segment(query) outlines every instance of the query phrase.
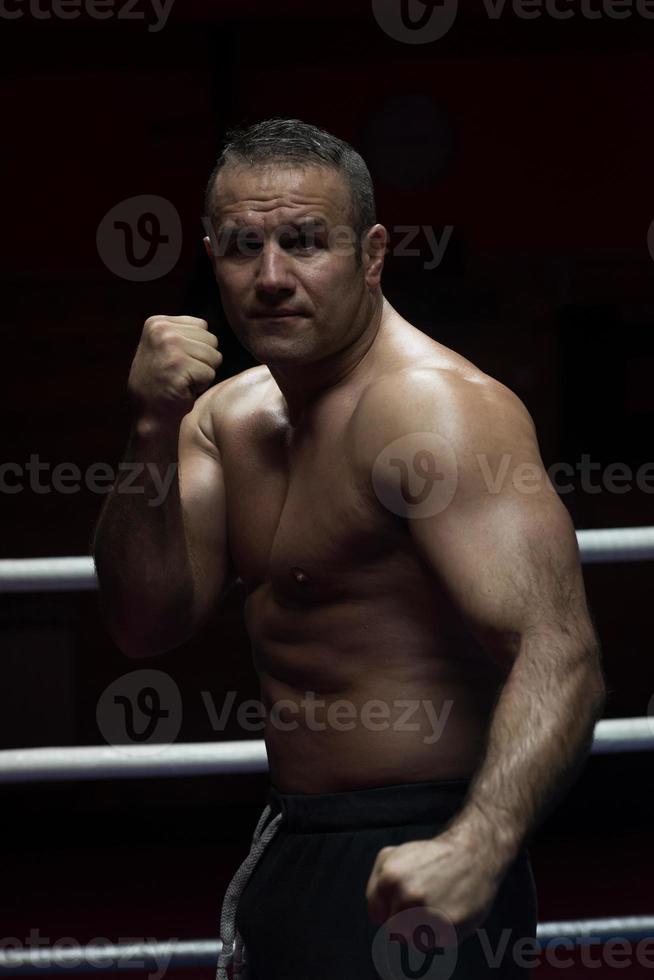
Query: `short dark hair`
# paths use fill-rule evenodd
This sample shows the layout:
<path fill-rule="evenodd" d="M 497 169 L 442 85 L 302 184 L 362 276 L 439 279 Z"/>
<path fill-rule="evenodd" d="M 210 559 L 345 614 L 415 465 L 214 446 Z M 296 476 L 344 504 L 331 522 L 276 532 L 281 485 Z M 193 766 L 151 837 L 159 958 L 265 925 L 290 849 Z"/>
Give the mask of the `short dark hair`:
<path fill-rule="evenodd" d="M 297 119 L 285 119 L 276 117 L 227 132 L 224 146 L 209 179 L 205 193 L 204 214 L 212 217 L 215 179 L 227 164 L 253 165 L 272 162 L 296 163 L 302 166 L 325 166 L 341 172 L 347 179 L 351 192 L 352 224 L 359 244 L 366 231 L 376 223 L 376 213 L 373 184 L 369 171 L 363 159 L 348 143 L 317 127 Z"/>

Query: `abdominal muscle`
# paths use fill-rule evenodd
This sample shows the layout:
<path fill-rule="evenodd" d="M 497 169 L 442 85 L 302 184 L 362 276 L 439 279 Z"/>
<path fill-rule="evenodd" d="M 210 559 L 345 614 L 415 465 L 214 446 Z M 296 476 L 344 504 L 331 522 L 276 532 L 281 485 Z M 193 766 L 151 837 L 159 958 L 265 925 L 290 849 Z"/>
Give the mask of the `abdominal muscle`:
<path fill-rule="evenodd" d="M 272 784 L 282 792 L 320 793 L 412 782 L 469 778 L 481 762 L 492 710 L 501 681 L 497 668 L 467 639 L 450 628 L 436 629 L 431 610 L 416 618 L 415 606 L 406 609 L 399 598 L 386 596 L 305 606 L 277 601 L 268 582 L 258 587 L 248 598 L 245 611 L 265 712 L 265 737 Z"/>

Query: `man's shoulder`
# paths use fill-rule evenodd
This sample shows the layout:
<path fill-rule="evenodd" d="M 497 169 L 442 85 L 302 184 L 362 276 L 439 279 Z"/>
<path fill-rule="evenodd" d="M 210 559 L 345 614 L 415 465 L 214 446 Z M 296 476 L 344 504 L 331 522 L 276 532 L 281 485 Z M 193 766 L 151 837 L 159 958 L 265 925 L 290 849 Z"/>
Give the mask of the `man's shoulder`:
<path fill-rule="evenodd" d="M 402 405 L 410 414 L 423 404 L 430 410 L 438 410 L 441 417 L 454 413 L 463 416 L 477 415 L 483 409 L 491 411 L 511 411 L 528 415 L 526 407 L 517 394 L 499 380 L 487 374 L 465 359 L 450 358 L 437 351 L 430 360 L 423 361 L 420 365 L 401 365 L 378 376 L 369 383 L 362 394 L 359 407 L 365 413 L 388 406 L 386 414 L 395 415 L 399 408 L 401 419 L 405 416 Z"/>
<path fill-rule="evenodd" d="M 198 418 L 203 429 L 218 444 L 220 440 L 220 433 L 226 423 L 231 429 L 241 422 L 251 423 L 253 419 L 263 416 L 270 412 L 273 405 L 274 386 L 269 369 L 264 365 L 257 365 L 221 381 L 214 385 L 201 395 L 195 404 Z"/>
<path fill-rule="evenodd" d="M 219 382 L 206 391 L 201 397 L 202 407 L 212 413 L 216 411 L 231 416 L 250 412 L 255 410 L 257 406 L 270 402 L 272 377 L 267 366 L 263 365 L 256 365 Z"/>
<path fill-rule="evenodd" d="M 441 349 L 419 365 L 402 365 L 375 378 L 363 392 L 352 421 L 352 432 L 355 443 L 369 461 L 394 442 L 415 433 L 428 432 L 446 440 L 457 451 L 485 449 L 498 440 L 505 444 L 518 440 L 535 438 L 535 429 L 531 416 L 519 396 L 497 379 L 485 373 L 463 358 L 451 357 Z"/>

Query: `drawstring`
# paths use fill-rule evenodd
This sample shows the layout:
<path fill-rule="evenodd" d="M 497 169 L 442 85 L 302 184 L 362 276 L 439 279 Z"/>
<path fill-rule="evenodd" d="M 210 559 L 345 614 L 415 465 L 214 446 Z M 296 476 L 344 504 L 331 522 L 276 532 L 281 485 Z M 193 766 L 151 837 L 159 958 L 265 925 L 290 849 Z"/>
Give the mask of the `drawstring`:
<path fill-rule="evenodd" d="M 222 941 L 222 948 L 218 958 L 216 980 L 228 980 L 227 967 L 233 964 L 233 980 L 247 980 L 246 951 L 242 939 L 236 927 L 236 911 L 240 897 L 259 859 L 274 836 L 283 817 L 282 813 L 277 814 L 264 830 L 266 822 L 272 811 L 270 805 L 266 805 L 255 829 L 249 854 L 237 870 L 226 891 L 222 906 L 220 926 L 220 937 Z"/>

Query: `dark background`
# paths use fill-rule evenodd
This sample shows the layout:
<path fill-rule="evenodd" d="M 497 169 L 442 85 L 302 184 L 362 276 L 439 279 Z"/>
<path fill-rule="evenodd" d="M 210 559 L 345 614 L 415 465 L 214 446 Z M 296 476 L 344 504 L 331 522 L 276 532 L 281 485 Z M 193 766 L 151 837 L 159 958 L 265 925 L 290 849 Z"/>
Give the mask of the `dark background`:
<path fill-rule="evenodd" d="M 493 21 L 479 3 L 462 6 L 448 35 L 428 45 L 406 45 L 384 34 L 365 2 L 176 2 L 165 28 L 153 33 L 151 8 L 139 3 L 146 20 L 37 19 L 24 4 L 21 19 L 0 19 L 3 126 L 2 290 L 3 460 L 23 466 L 36 454 L 42 464 L 119 464 L 130 422 L 124 384 L 144 320 L 155 313 L 203 315 L 218 333 L 225 356 L 221 377 L 252 363 L 225 326 L 201 241 L 202 192 L 227 126 L 275 115 L 298 117 L 330 129 L 365 154 L 376 183 L 379 219 L 390 228 L 412 224 L 454 228 L 441 265 L 426 271 L 424 256 L 388 256 L 384 292 L 402 315 L 518 392 L 536 421 L 544 463 L 624 463 L 634 470 L 652 459 L 654 267 L 646 239 L 654 214 L 652 117 L 654 20 L 582 17 L 522 19 L 509 10 Z M 215 937 L 223 887 L 243 855 L 267 786 L 265 777 L 241 777 L 0 787 L 2 821 L 0 936 L 25 938 L 33 928 L 48 938 Z M 210 691 L 218 705 L 230 689 L 242 700 L 258 695 L 241 618 L 242 594 L 235 587 L 217 619 L 186 647 L 152 661 L 130 662 L 112 645 L 100 620 L 95 594 L 0 596 L 4 669 L 0 691 L 0 747 L 99 744 L 97 701 L 110 681 L 143 666 L 164 670 L 176 680 L 184 699 L 183 742 L 246 737 L 233 723 L 217 736 L 203 707 L 201 691 Z M 590 759 L 575 787 L 539 832 L 531 846 L 543 920 L 653 912 L 651 755 Z M 609 691 L 606 716 L 645 715 L 652 695 L 651 565 L 586 566 L 584 577 L 603 648 Z M 18 493 L 2 492 L 2 558 L 85 554 L 103 497 L 84 488 L 75 493 L 37 492 L 28 485 Z M 95 242 L 101 219 L 120 201 L 147 193 L 172 202 L 182 224 L 181 258 L 166 275 L 139 283 L 117 275 L 105 265 Z M 651 492 L 585 492 L 561 493 L 577 528 L 653 525 Z"/>

